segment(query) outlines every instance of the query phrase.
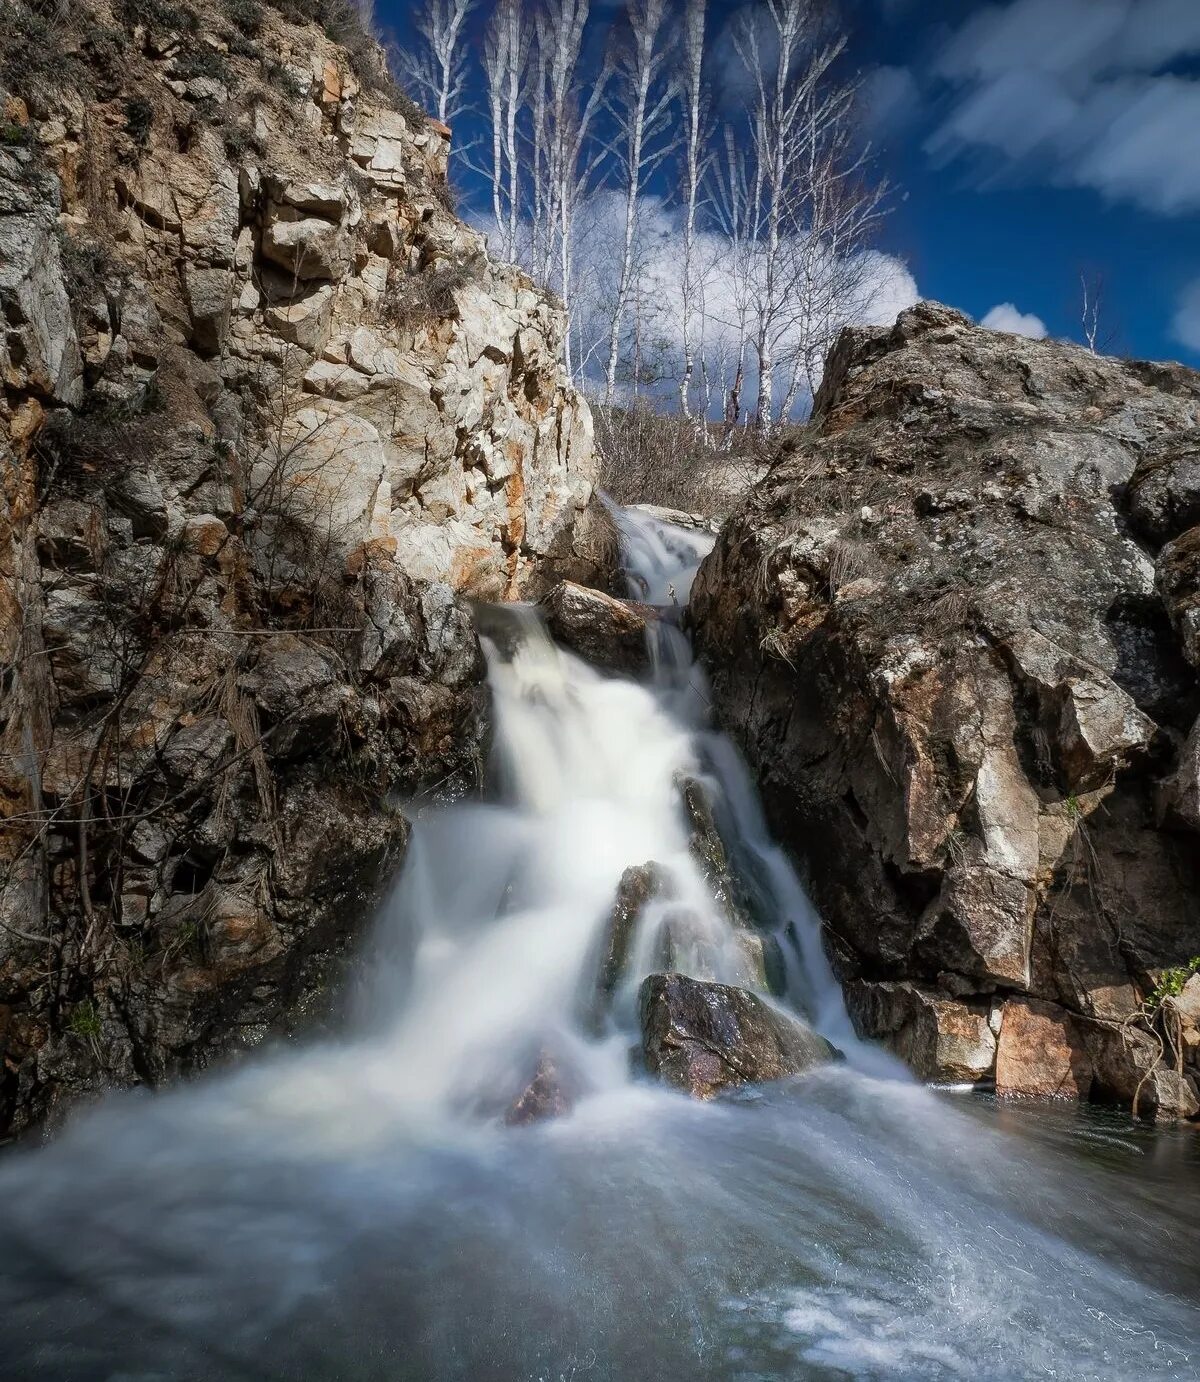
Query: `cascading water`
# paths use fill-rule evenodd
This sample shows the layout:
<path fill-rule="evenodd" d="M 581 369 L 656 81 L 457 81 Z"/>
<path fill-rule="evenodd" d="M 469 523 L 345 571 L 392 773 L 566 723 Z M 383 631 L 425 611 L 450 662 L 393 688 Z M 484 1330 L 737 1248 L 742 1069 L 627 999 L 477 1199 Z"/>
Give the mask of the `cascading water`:
<path fill-rule="evenodd" d="M 1192 1132 L 1135 1128 L 1113 1116 L 1040 1106 L 1034 1112 L 925 1090 L 851 1033 L 811 909 L 786 859 L 769 838 L 749 779 L 729 742 L 706 727 L 704 679 L 669 619 L 659 631 L 651 684 L 604 677 L 553 647 L 532 610 L 514 610 L 488 644 L 497 729 L 493 800 L 424 814 L 375 940 L 368 983 L 342 1041 L 265 1055 L 240 1069 L 161 1096 L 113 1097 L 43 1150 L 13 1155 L 0 1171 L 0 1378 L 500 1379 L 1111 1378 L 1200 1376 L 1197 1156 Z M 665 926 L 687 919 L 675 956 L 729 982 L 762 984 L 741 937 L 710 894 L 690 849 L 678 784 L 688 777 L 705 783 L 724 836 L 787 963 L 787 999 L 848 1054 L 848 1063 L 706 1106 L 637 1078 L 629 1061 L 637 979 L 658 966 Z M 601 1030 L 582 1020 L 598 942 L 624 869 L 654 860 L 673 884 L 641 917 L 629 973 Z M 708 539 L 630 511 L 618 515 L 634 594 L 662 605 L 682 604 Z M 526 1128 L 505 1127 L 503 1114 L 545 1050 L 570 1074 L 578 1101 L 569 1116 Z"/>

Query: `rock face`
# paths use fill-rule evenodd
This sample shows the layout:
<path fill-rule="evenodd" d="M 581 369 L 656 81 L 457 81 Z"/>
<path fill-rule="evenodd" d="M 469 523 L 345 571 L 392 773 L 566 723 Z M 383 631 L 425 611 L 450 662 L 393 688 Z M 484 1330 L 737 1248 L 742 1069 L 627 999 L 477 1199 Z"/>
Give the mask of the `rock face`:
<path fill-rule="evenodd" d="M 254 6 L 110 7 L 88 0 L 52 27 L 61 52 L 0 103 L 22 137 L 0 142 L 0 645 L 8 669 L 0 723 L 0 1138 L 45 1118 L 58 1102 L 84 1089 L 169 1078 L 317 1007 L 325 973 L 403 853 L 409 826 L 388 802 L 432 786 L 451 791 L 477 767 L 487 727 L 479 645 L 460 595 L 535 596 L 563 575 L 587 575 L 593 462 L 590 414 L 558 367 L 564 316 L 520 271 L 488 262 L 482 240 L 452 215 L 444 177 L 449 133 L 391 95 L 379 54 L 363 36 L 348 51 L 318 28 Z"/>
<path fill-rule="evenodd" d="M 920 304 L 890 328 L 845 331 L 830 358 L 811 426 L 790 443 L 726 527 L 696 579 L 689 616 L 722 719 L 758 770 L 771 824 L 804 865 L 858 1029 L 888 1042 L 928 1078 L 991 1080 L 1010 1091 L 1131 1098 L 1154 1040 L 1142 1005 L 1164 970 L 1194 954 L 1200 886 L 1196 815 L 1200 538 L 1195 483 L 1200 420 L 1200 376 L 1180 367 L 1105 360 L 1069 346 L 990 333 L 937 304 Z M 1189 1082 L 1153 1076 L 1141 1106 L 1188 1114 L 1196 1102 Z"/>
<path fill-rule="evenodd" d="M 652 974 L 643 981 L 639 996 L 643 1061 L 648 1072 L 699 1099 L 711 1099 L 724 1088 L 775 1080 L 802 1073 L 818 1065 L 838 1059 L 837 1049 L 799 1020 L 777 1012 L 755 994 L 739 988 L 693 979 L 679 973 Z"/>

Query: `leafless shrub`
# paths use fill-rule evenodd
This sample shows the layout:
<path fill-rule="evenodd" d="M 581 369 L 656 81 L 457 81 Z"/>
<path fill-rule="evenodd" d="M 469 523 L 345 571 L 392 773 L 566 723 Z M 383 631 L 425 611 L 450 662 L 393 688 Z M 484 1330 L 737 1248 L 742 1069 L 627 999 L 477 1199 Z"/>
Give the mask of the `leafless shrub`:
<path fill-rule="evenodd" d="M 738 429 L 727 439 L 723 428 L 708 427 L 694 419 L 658 412 L 642 401 L 629 408 L 593 405 L 597 444 L 601 459 L 601 487 L 619 503 L 644 502 L 717 517 L 728 515 L 740 497 L 763 473 L 767 456 L 758 439 L 747 429 Z"/>
<path fill-rule="evenodd" d="M 463 261 L 438 266 L 413 273 L 397 273 L 390 279 L 380 306 L 380 314 L 384 323 L 400 331 L 411 332 L 423 326 L 454 316 L 457 310 L 454 294 L 474 280 L 478 271 L 474 261 Z"/>

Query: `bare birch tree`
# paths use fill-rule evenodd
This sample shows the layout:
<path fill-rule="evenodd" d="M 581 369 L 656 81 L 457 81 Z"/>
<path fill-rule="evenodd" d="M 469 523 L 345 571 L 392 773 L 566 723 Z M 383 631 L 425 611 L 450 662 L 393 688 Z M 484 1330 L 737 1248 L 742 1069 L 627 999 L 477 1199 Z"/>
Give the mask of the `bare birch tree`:
<path fill-rule="evenodd" d="M 684 235 L 681 306 L 682 370 L 679 386 L 680 411 L 684 417 L 691 416 L 691 391 L 695 368 L 695 352 L 693 326 L 698 285 L 696 281 L 696 235 L 700 193 L 709 157 L 706 151 L 707 129 L 704 77 L 706 0 L 686 0 L 683 22 L 681 48 L 683 131 L 682 187 L 684 207 Z"/>
<path fill-rule="evenodd" d="M 592 149 L 589 142 L 593 124 L 603 103 L 611 69 L 606 55 L 598 72 L 585 80 L 580 63 L 591 0 L 546 0 L 535 19 L 536 46 L 534 111 L 535 125 L 535 237 L 535 259 L 540 259 L 544 281 L 556 282 L 570 317 L 573 283 L 574 222 L 578 206 L 591 185 L 604 151 Z M 570 325 L 565 336 L 566 367 L 571 370 L 572 356 Z"/>
<path fill-rule="evenodd" d="M 799 205 L 800 229 L 785 248 L 783 272 L 785 283 L 783 325 L 788 346 L 783 364 L 790 367 L 790 379 L 778 417 L 786 420 L 794 410 L 803 386 L 812 395 L 827 353 L 840 327 L 868 312 L 877 281 L 865 253 L 889 192 L 887 183 L 869 177 L 870 149 L 856 145 L 855 112 L 858 86 L 854 80 L 815 85 L 806 96 L 798 129 L 799 151 L 791 194 Z"/>
<path fill-rule="evenodd" d="M 752 213 L 757 247 L 755 292 L 758 389 L 755 424 L 759 433 L 766 434 L 773 424 L 776 351 L 784 331 L 787 303 L 786 240 L 803 232 L 804 197 L 796 174 L 804 155 L 805 114 L 814 94 L 844 50 L 847 38 L 828 31 L 821 0 L 763 0 L 754 10 L 745 12 L 734 32 L 734 46 L 745 67 L 755 93 L 749 111 L 752 146 L 757 163 Z"/>
<path fill-rule="evenodd" d="M 605 402 L 611 404 L 615 392 L 622 331 L 633 285 L 634 252 L 639 209 L 648 180 L 667 153 L 661 138 L 668 126 L 672 90 L 662 79 L 667 62 L 662 43 L 667 0 L 627 0 L 626 14 L 628 30 L 617 61 L 613 98 L 609 106 L 617 131 L 614 152 L 623 180 L 624 218 L 616 297 L 610 329 L 608 358 L 605 375 Z"/>
<path fill-rule="evenodd" d="M 425 103 L 443 124 L 452 125 L 463 107 L 469 72 L 465 28 L 467 18 L 476 6 L 478 0 L 415 0 L 410 11 L 410 22 L 415 42 L 401 52 L 399 60 L 402 75 L 408 82 L 412 96 Z"/>
<path fill-rule="evenodd" d="M 532 32 L 523 10 L 521 0 L 498 0 L 485 37 L 482 60 L 487 88 L 489 117 L 492 129 L 492 155 L 490 173 L 493 215 L 505 259 L 512 260 L 517 256 L 522 205 L 522 161 L 518 143 L 518 123 L 526 96 Z"/>

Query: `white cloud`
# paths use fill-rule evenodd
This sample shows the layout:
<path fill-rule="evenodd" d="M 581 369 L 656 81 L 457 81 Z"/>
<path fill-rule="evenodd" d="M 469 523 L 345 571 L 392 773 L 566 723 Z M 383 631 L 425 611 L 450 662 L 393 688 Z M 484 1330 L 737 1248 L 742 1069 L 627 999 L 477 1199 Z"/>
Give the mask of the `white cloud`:
<path fill-rule="evenodd" d="M 874 69 L 865 80 L 863 92 L 863 107 L 867 125 L 873 134 L 884 139 L 897 134 L 909 126 L 917 114 L 920 100 L 919 88 L 910 68 L 884 65 Z"/>
<path fill-rule="evenodd" d="M 926 145 L 932 156 L 945 160 L 971 153 L 994 164 L 998 155 L 1010 171 L 1064 185 L 1090 188 L 1109 198 L 1129 201 L 1160 214 L 1184 213 L 1200 206 L 1200 81 L 1167 69 L 1200 53 L 1200 0 L 1014 0 L 975 13 L 948 39 L 935 64 L 935 73 L 956 88 L 958 99 Z"/>
<path fill-rule="evenodd" d="M 642 356 L 648 378 L 641 391 L 671 403 L 676 397 L 682 367 L 684 324 L 682 214 L 656 197 L 646 197 L 640 210 L 635 290 L 641 306 Z M 709 407 L 719 415 L 736 367 L 740 319 L 750 321 L 757 263 L 738 264 L 725 237 L 705 230 L 697 236 L 693 305 L 688 323 L 698 356 L 696 388 L 710 390 Z M 609 190 L 595 193 L 579 211 L 573 255 L 577 265 L 583 266 L 571 297 L 573 356 L 575 371 L 594 387 L 600 384 L 607 356 L 612 309 L 616 297 L 625 207 L 621 193 Z M 890 325 L 899 313 L 921 299 L 914 278 L 902 261 L 879 251 L 866 251 L 855 259 L 853 300 L 843 303 L 830 325 L 834 331 L 845 325 Z M 783 321 L 776 331 L 776 404 L 786 395 L 791 373 L 788 359 L 796 354 L 798 329 Z M 633 310 L 631 306 L 624 339 L 624 356 L 633 355 Z M 796 400 L 796 412 L 805 412 L 810 398 L 805 387 Z M 751 410 L 757 400 L 748 380 L 742 401 Z M 746 372 L 753 377 L 753 349 L 746 350 Z M 485 233 L 489 227 L 481 216 L 475 222 Z"/>
<path fill-rule="evenodd" d="M 1172 325 L 1173 335 L 1177 341 L 1191 351 L 1200 354 L 1200 277 L 1191 283 L 1183 292 Z"/>
<path fill-rule="evenodd" d="M 1013 303 L 1002 303 L 993 307 L 981 320 L 981 326 L 991 330 L 1024 336 L 1034 339 L 1044 339 L 1048 333 L 1045 323 L 1033 313 L 1021 313 Z"/>

